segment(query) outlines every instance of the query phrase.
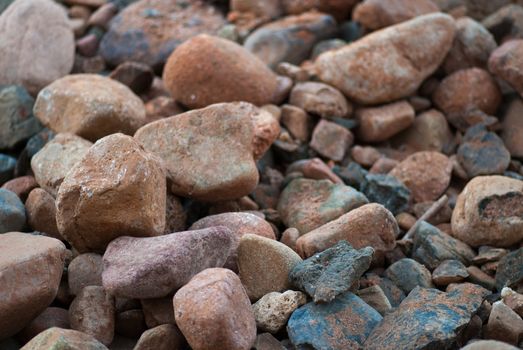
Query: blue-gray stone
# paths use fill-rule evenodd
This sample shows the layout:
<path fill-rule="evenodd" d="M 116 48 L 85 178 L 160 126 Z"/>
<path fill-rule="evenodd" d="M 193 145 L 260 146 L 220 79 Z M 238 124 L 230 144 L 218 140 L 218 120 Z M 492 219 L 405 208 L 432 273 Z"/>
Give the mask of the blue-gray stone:
<path fill-rule="evenodd" d="M 362 192 L 366 195 L 370 202 L 375 202 L 383 205 L 384 206 L 395 215 L 407 209 L 408 208 L 411 192 L 403 183 L 393 176 L 385 174 L 367 174 L 363 185 Z"/>
<path fill-rule="evenodd" d="M 0 233 L 3 233 L 15 231 L 21 231 L 25 227 L 26 219 L 25 206 L 16 194 L 8 190 L 0 188 Z"/>
<path fill-rule="evenodd" d="M 409 258 L 405 258 L 395 262 L 386 269 L 384 275 L 397 285 L 401 289 L 406 293 L 408 293 L 418 286 L 431 288 L 434 287 L 432 283 L 432 276 L 430 272 L 426 267 L 414 260 Z"/>
<path fill-rule="evenodd" d="M 523 279 L 523 248 L 520 248 L 504 256 L 499 262 L 495 277 L 496 283 L 496 287 L 499 291 L 506 286 L 511 287 L 516 285 L 520 283 Z"/>
<path fill-rule="evenodd" d="M 16 167 L 16 159 L 10 156 L 3 154 L 0 153 L 0 185 L 10 180 L 13 176 L 15 167 Z"/>
<path fill-rule="evenodd" d="M 350 162 L 346 167 L 342 167 L 338 165 L 335 165 L 332 170 L 337 175 L 344 181 L 344 183 L 359 190 L 361 190 L 365 182 L 365 178 L 368 173 L 368 171 L 355 162 Z"/>

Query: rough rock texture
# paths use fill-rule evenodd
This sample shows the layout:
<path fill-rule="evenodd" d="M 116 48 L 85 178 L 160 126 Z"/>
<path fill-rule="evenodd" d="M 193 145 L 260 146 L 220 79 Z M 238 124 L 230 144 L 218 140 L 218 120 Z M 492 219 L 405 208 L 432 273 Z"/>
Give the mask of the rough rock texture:
<path fill-rule="evenodd" d="M 143 102 L 126 86 L 110 78 L 92 74 L 75 74 L 66 76 L 53 82 L 47 86 L 39 93 L 34 106 L 34 114 L 44 125 L 56 132 L 67 132 L 76 134 L 93 142 L 107 135 L 120 132 L 126 134 L 131 135 L 146 122 L 145 108 Z"/>
<path fill-rule="evenodd" d="M 513 287 L 518 285 L 523 279 L 523 247 L 506 255 L 500 260 L 496 273 L 495 280 L 496 288 L 500 291 L 505 287 Z"/>
<path fill-rule="evenodd" d="M 289 99 L 289 103 L 302 109 L 312 114 L 318 115 L 323 118 L 341 118 L 348 117 L 352 112 L 352 106 L 338 90 L 326 84 L 308 81 L 306 82 L 300 82 L 295 85 L 291 91 Z"/>
<path fill-rule="evenodd" d="M 104 288 L 111 294 L 119 297 L 144 299 L 164 297 L 186 284 L 194 275 L 207 268 L 223 266 L 230 252 L 235 237 L 231 231 L 224 227 L 217 227 L 208 229 L 180 232 L 162 236 L 145 238 L 123 237 L 116 239 L 110 243 L 104 255 L 102 279 Z"/>
<path fill-rule="evenodd" d="M 453 42 L 455 30 L 454 20 L 450 16 L 442 14 L 429 14 L 392 26 L 371 34 L 355 42 L 337 50 L 324 53 L 318 57 L 315 63 L 315 68 L 321 80 L 334 86 L 339 89 L 349 98 L 359 103 L 366 104 L 375 104 L 393 101 L 411 94 L 419 87 L 423 80 L 435 71 L 445 57 Z"/>
<path fill-rule="evenodd" d="M 507 247 L 523 239 L 523 221 L 521 217 L 523 212 L 521 201 L 523 197 L 523 181 L 501 176 L 480 176 L 470 180 L 457 199 L 452 218 L 452 234 L 457 238 L 474 247 L 485 245 L 500 247 Z"/>
<path fill-rule="evenodd" d="M 403 258 L 390 265 L 384 272 L 384 276 L 388 278 L 407 294 L 417 287 L 417 286 L 429 288 L 433 287 L 430 270 L 429 272 L 425 266 L 410 258 Z"/>
<path fill-rule="evenodd" d="M 322 119 L 316 126 L 313 132 L 310 147 L 323 156 L 334 161 L 341 161 L 344 157 L 346 152 L 353 142 L 354 138 L 351 131 L 340 125 Z M 337 140 L 334 143 L 333 140 Z"/>
<path fill-rule="evenodd" d="M 509 103 L 503 117 L 501 137 L 505 146 L 512 157 L 523 158 L 523 141 L 520 136 L 523 132 L 523 118 L 520 118 L 523 112 L 523 100 L 516 98 Z"/>
<path fill-rule="evenodd" d="M 370 306 L 380 313 L 382 316 L 392 309 L 391 304 L 383 290 L 379 285 L 372 285 L 372 286 L 365 288 L 357 290 L 357 295 Z"/>
<path fill-rule="evenodd" d="M 405 101 L 401 101 L 378 107 L 370 108 L 361 108 L 355 111 L 359 124 L 357 136 L 361 141 L 368 142 L 380 142 L 386 140 L 410 126 L 414 122 L 415 112 L 411 105 Z"/>
<path fill-rule="evenodd" d="M 362 187 L 362 192 L 366 195 L 370 202 L 375 202 L 381 204 L 395 215 L 407 209 L 410 201 L 410 190 L 402 183 L 399 180 L 392 176 L 384 174 L 369 174 L 365 177 L 365 181 Z"/>
<path fill-rule="evenodd" d="M 167 62 L 163 74 L 163 79 L 166 86 L 176 101 L 190 108 L 201 108 L 212 104 L 221 102 L 244 101 L 259 105 L 275 102 L 279 91 L 277 76 L 260 60 L 246 49 L 231 41 L 207 35 L 199 35 L 192 38 L 181 45 L 172 53 Z M 200 62 L 196 66 L 194 62 Z"/>
<path fill-rule="evenodd" d="M 0 44 L 0 52 L 2 52 L 2 59 L 0 63 L 0 85 L 14 84 L 24 86 L 32 95 L 36 95 L 40 89 L 57 79 L 69 73 L 73 66 L 75 48 L 74 41 L 74 35 L 65 10 L 53 1 L 45 0 L 19 0 L 5 10 L 0 16 L 0 30 L 2 37 Z M 49 50 L 49 38 L 52 38 L 53 49 Z"/>
<path fill-rule="evenodd" d="M 444 286 L 448 285 L 452 283 L 458 283 L 462 281 L 469 276 L 465 266 L 458 260 L 445 260 L 432 272 L 432 279 L 434 283 L 439 286 Z"/>
<path fill-rule="evenodd" d="M 506 305 L 502 301 L 493 302 L 492 308 L 485 331 L 485 337 L 492 339 L 498 340 L 517 346 L 523 336 L 523 319 Z"/>
<path fill-rule="evenodd" d="M 7 190 L 3 188 L 0 188 L 0 234 L 3 233 L 13 231 L 20 231 L 24 229 L 26 222 L 26 213 L 25 208 L 23 203 L 17 195 L 11 191 Z"/>
<path fill-rule="evenodd" d="M 183 336 L 176 326 L 169 324 L 163 324 L 143 332 L 133 350 L 177 350 L 181 349 L 185 342 Z"/>
<path fill-rule="evenodd" d="M 76 165 L 70 170 L 59 189 L 56 203 L 57 209 L 57 222 L 60 233 L 66 239 L 80 252 L 95 251 L 103 251 L 110 241 L 122 235 L 137 236 L 153 236 L 163 233 L 165 222 L 166 188 L 165 173 L 157 158 L 143 150 L 133 138 L 120 134 L 113 134 L 98 141 Z"/>
<path fill-rule="evenodd" d="M 57 293 L 64 266 L 66 251 L 65 246 L 59 241 L 53 238 L 38 236 L 16 232 L 1 234 L 0 245 L 0 285 L 4 286 L 0 290 L 0 340 L 13 335 L 19 331 L 51 304 Z"/>
<path fill-rule="evenodd" d="M 520 57 L 523 53 L 523 40 L 519 39 L 517 40 L 512 40 L 508 41 L 495 50 L 490 57 L 488 64 L 491 72 L 498 77 L 509 83 L 520 95 L 523 94 L 523 62 Z"/>
<path fill-rule="evenodd" d="M 34 231 L 43 232 L 53 238 L 62 239 L 56 223 L 56 214 L 55 199 L 46 191 L 40 188 L 35 188 L 30 192 L 25 204 L 28 224 Z"/>
<path fill-rule="evenodd" d="M 289 290 L 282 293 L 276 292 L 272 292 L 265 295 L 262 298 L 252 305 L 257 327 L 259 330 L 269 332 L 274 334 L 281 330 L 286 325 L 289 318 L 294 311 L 299 307 L 303 305 L 308 301 L 305 293 Z"/>
<path fill-rule="evenodd" d="M 55 349 L 80 350 L 107 350 L 106 346 L 99 342 L 93 337 L 82 332 L 54 327 L 52 327 L 42 332 L 25 345 L 21 350 L 32 350 Z"/>
<path fill-rule="evenodd" d="M 68 266 L 68 281 L 69 291 L 71 295 L 76 295 L 81 292 L 84 287 L 91 286 L 102 286 L 102 273 L 103 267 L 102 256 L 94 253 L 87 253 L 83 254 L 80 254 L 71 261 Z"/>
<path fill-rule="evenodd" d="M 247 103 L 224 103 L 213 105 L 203 109 L 190 111 L 179 115 L 154 122 L 143 127 L 136 133 L 135 137 L 143 146 L 146 150 L 159 156 L 163 161 L 167 169 L 167 176 L 172 181 L 171 189 L 174 194 L 206 201 L 214 201 L 238 199 L 251 192 L 258 183 L 258 173 L 253 157 L 253 142 L 255 134 L 255 128 L 251 117 L 257 113 L 257 107 Z"/>
<path fill-rule="evenodd" d="M 254 343 L 256 336 L 256 324 L 249 300 L 237 275 L 226 269 L 215 268 L 202 271 L 176 293 L 173 301 L 176 322 L 191 347 L 195 350 L 249 350 Z"/>

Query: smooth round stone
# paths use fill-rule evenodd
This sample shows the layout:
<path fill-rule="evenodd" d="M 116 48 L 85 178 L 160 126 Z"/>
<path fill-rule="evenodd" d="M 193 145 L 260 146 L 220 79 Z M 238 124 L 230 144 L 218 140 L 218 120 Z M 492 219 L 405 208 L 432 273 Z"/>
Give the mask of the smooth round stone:
<path fill-rule="evenodd" d="M 26 224 L 26 217 L 25 206 L 16 194 L 6 189 L 0 188 L 0 233 L 10 232 L 15 231 L 22 231 Z"/>
<path fill-rule="evenodd" d="M 477 340 L 479 341 L 475 341 L 471 342 L 467 345 L 460 350 L 515 350 L 519 348 L 500 341 L 494 340 Z"/>
<path fill-rule="evenodd" d="M 494 51 L 491 55 L 488 63 L 489 69 L 493 74 L 507 82 L 522 96 L 523 90 L 523 62 L 521 59 L 521 54 L 523 51 L 523 40 L 520 39 L 516 40 L 511 40 L 506 42 Z"/>

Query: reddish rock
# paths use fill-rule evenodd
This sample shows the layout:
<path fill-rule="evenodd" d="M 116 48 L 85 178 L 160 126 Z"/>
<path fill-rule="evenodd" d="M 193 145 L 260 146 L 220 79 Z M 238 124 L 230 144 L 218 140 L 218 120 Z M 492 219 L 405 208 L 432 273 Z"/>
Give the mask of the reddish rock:
<path fill-rule="evenodd" d="M 490 57 L 488 64 L 490 72 L 507 82 L 521 95 L 523 94 L 523 60 L 520 58 L 523 53 L 523 40 L 520 39 L 516 40 L 511 40 L 506 42 L 494 51 Z"/>
<path fill-rule="evenodd" d="M 517 346 L 520 342 L 523 336 L 523 319 L 506 305 L 502 301 L 493 302 L 492 308 L 485 331 L 485 335 L 488 339 L 492 339 L 502 341 Z"/>
<path fill-rule="evenodd" d="M 34 177 L 29 175 L 23 176 L 15 178 L 4 183 L 1 187 L 3 189 L 8 190 L 14 193 L 23 201 L 25 201 L 31 191 L 37 187 L 39 187 Z"/>
<path fill-rule="evenodd" d="M 61 349 L 65 348 L 72 350 L 107 350 L 107 348 L 93 337 L 81 332 L 73 330 L 68 330 L 56 327 L 53 327 L 39 334 L 22 348 L 24 350 L 31 350 L 54 349 L 56 348 Z"/>
<path fill-rule="evenodd" d="M 414 122 L 415 112 L 411 105 L 405 101 L 402 101 L 378 107 L 370 108 L 363 108 L 356 110 L 355 114 L 359 122 L 359 127 L 357 133 L 357 137 L 361 140 L 367 142 L 380 142 L 385 140 L 410 126 Z"/>
<path fill-rule="evenodd" d="M 331 14 L 339 21 L 346 19 L 350 16 L 351 9 L 358 2 L 355 0 L 282 0 L 282 3 L 285 13 L 292 14 L 298 14 L 312 10 L 317 10 L 321 12 Z"/>
<path fill-rule="evenodd" d="M 368 146 L 363 147 L 356 144 L 351 150 L 351 156 L 354 160 L 356 162 L 361 165 L 365 167 L 371 167 L 378 159 L 382 157 L 381 153 L 375 148 Z"/>
<path fill-rule="evenodd" d="M 70 170 L 59 189 L 56 203 L 57 209 L 57 222 L 60 233 L 66 239 L 80 252 L 95 251 L 103 251 L 110 241 L 122 235 L 137 236 L 152 236 L 162 234 L 165 225 L 166 186 L 165 173 L 157 158 L 143 150 L 133 138 L 120 134 L 113 134 L 98 141 L 76 165 Z"/>
<path fill-rule="evenodd" d="M 305 142 L 309 140 L 311 134 L 312 124 L 312 118 L 302 109 L 298 107 L 292 105 L 284 104 L 282 108 L 281 122 L 294 138 L 300 141 Z"/>
<path fill-rule="evenodd" d="M 385 174 L 389 173 L 392 169 L 398 165 L 399 163 L 397 160 L 385 157 L 381 157 L 375 162 L 369 170 L 369 173 L 380 174 Z"/>
<path fill-rule="evenodd" d="M 249 17 L 260 17 L 265 20 L 269 20 L 273 18 L 276 18 L 281 16 L 283 10 L 282 5 L 280 0 L 269 0 L 261 2 L 256 0 L 230 0 L 230 7 L 232 12 L 237 12 Z"/>
<path fill-rule="evenodd" d="M 521 136 L 523 132 L 523 119 L 520 117 L 523 113 L 523 100 L 516 98 L 509 103 L 503 117 L 501 137 L 505 146 L 512 157 L 523 158 L 523 140 Z"/>
<path fill-rule="evenodd" d="M 287 172 L 290 173 L 292 167 L 293 169 L 292 171 L 298 171 L 302 173 L 304 177 L 311 179 L 320 180 L 326 179 L 336 184 L 343 184 L 343 180 L 335 174 L 331 168 L 324 162 L 318 158 L 313 158 L 311 159 L 303 160 L 296 162 L 292 164 L 287 168 Z M 294 170 L 293 166 L 297 167 Z"/>
<path fill-rule="evenodd" d="M 71 261 L 68 267 L 68 278 L 69 290 L 72 295 L 78 295 L 84 287 L 91 286 L 102 286 L 102 271 L 103 267 L 102 258 L 99 254 L 91 253 L 84 254 L 80 254 Z"/>
<path fill-rule="evenodd" d="M 18 337 L 22 339 L 24 343 L 29 341 L 40 333 L 50 328 L 55 327 L 66 329 L 70 328 L 69 318 L 67 309 L 56 307 L 48 307 L 39 315 L 34 319 L 19 333 Z"/>
<path fill-rule="evenodd" d="M 202 271 L 176 293 L 173 300 L 176 322 L 192 349 L 197 350 L 249 350 L 254 343 L 256 336 L 256 324 L 253 312 L 247 295 L 237 275 L 226 269 L 215 268 Z"/>
<path fill-rule="evenodd" d="M 116 4 L 110 2 L 104 4 L 98 8 L 91 14 L 87 17 L 88 21 L 87 20 L 87 25 L 94 26 L 102 28 L 106 31 L 108 30 L 110 21 L 118 12 L 118 8 Z"/>
<path fill-rule="evenodd" d="M 300 82 L 295 85 L 291 92 L 289 103 L 302 109 L 312 114 L 318 115 L 323 118 L 344 118 L 349 117 L 352 112 L 352 106 L 338 90 L 326 84 L 315 82 Z"/>
<path fill-rule="evenodd" d="M 51 195 L 41 188 L 35 188 L 30 192 L 25 204 L 28 223 L 33 230 L 45 233 L 51 237 L 59 239 L 62 239 L 57 227 L 56 218 L 56 213 L 55 200 Z"/>
<path fill-rule="evenodd" d="M 295 228 L 290 227 L 292 228 L 288 228 L 282 233 L 281 237 L 280 242 L 286 245 L 293 250 L 296 251 L 296 242 L 299 237 L 300 237 L 300 232 Z"/>
<path fill-rule="evenodd" d="M 280 134 L 280 127 L 279 120 L 273 116 L 270 112 L 265 109 L 261 108 L 255 110 L 252 114 L 252 118 L 254 125 L 253 154 L 255 159 L 260 159 L 270 147 Z"/>
<path fill-rule="evenodd" d="M 316 126 L 313 132 L 311 141 L 310 142 L 310 147 L 325 157 L 337 161 L 341 161 L 344 157 L 346 152 L 353 142 L 354 137 L 351 131 L 342 126 L 332 122 L 322 119 Z"/>

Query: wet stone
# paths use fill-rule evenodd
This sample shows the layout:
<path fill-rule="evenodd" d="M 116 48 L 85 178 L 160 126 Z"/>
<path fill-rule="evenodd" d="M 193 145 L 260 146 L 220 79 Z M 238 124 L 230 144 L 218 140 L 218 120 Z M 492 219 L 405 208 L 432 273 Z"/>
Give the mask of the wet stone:
<path fill-rule="evenodd" d="M 395 215 L 407 209 L 409 204 L 411 191 L 406 186 L 393 176 L 384 174 L 368 174 L 365 178 L 365 180 L 362 191 L 369 200 L 371 202 L 376 202 L 384 206 Z"/>
<path fill-rule="evenodd" d="M 430 271 L 423 265 L 412 259 L 404 258 L 389 266 L 385 271 L 384 275 L 392 281 L 407 294 L 418 286 L 421 287 L 429 288 L 433 287 Z"/>

